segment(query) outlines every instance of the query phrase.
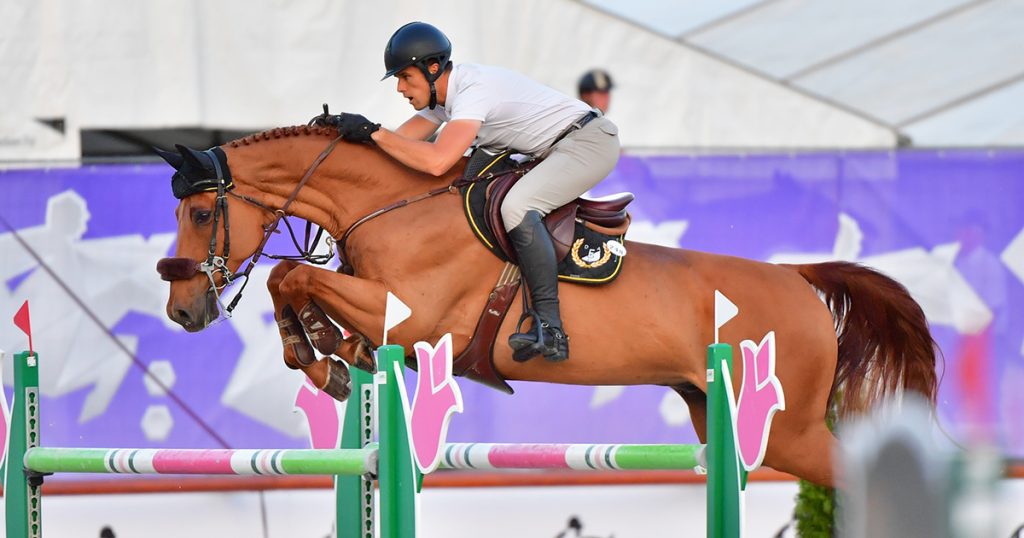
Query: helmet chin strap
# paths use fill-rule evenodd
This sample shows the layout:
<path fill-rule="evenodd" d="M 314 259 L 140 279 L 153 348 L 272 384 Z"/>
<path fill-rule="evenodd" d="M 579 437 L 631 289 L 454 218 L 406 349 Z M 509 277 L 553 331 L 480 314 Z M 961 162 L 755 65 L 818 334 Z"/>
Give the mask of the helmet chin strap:
<path fill-rule="evenodd" d="M 437 73 L 431 74 L 426 66 L 420 65 L 420 68 L 429 84 L 430 90 L 429 110 L 434 110 L 437 105 L 437 96 L 435 84 L 436 80 L 444 73 L 444 69 L 439 69 Z"/>

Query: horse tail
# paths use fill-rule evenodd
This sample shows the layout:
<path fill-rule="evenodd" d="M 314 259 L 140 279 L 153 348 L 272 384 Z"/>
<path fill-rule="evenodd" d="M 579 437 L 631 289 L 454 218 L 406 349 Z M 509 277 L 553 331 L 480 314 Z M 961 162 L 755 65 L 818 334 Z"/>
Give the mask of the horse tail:
<path fill-rule="evenodd" d="M 842 262 L 828 262 L 794 267 L 822 296 L 832 313 L 838 339 L 838 361 L 828 406 L 844 418 L 867 410 L 878 400 L 907 391 L 917 391 L 935 405 L 937 393 L 936 358 L 938 348 L 931 335 L 923 310 L 901 283 L 874 270 L 854 263 Z"/>

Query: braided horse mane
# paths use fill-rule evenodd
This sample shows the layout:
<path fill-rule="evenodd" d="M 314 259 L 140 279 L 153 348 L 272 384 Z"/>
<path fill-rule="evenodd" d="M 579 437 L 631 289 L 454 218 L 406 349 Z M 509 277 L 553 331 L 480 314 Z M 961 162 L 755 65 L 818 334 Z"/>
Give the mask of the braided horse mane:
<path fill-rule="evenodd" d="M 296 126 L 279 127 L 251 134 L 244 137 L 229 141 L 223 145 L 235 148 L 251 145 L 264 141 L 289 137 L 306 136 L 317 136 L 335 138 L 338 133 L 337 129 L 330 127 L 326 127 L 303 125 Z"/>

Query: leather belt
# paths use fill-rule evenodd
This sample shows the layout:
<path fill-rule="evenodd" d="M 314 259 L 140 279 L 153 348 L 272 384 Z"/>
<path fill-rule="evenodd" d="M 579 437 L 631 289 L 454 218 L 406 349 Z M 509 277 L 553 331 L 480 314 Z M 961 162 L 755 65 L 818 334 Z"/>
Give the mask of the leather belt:
<path fill-rule="evenodd" d="M 552 144 L 552 147 L 559 142 L 569 134 L 583 127 L 593 120 L 601 115 L 597 110 L 592 110 L 582 116 L 573 122 L 557 136 Z"/>

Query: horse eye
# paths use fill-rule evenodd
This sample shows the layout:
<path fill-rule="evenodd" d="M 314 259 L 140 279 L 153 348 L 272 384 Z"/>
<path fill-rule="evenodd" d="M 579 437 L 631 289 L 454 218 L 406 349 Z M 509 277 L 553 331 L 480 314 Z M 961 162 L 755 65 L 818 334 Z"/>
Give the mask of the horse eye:
<path fill-rule="evenodd" d="M 198 210 L 193 213 L 193 222 L 197 225 L 202 225 L 207 224 L 210 220 L 211 215 L 211 211 L 207 210 Z"/>

